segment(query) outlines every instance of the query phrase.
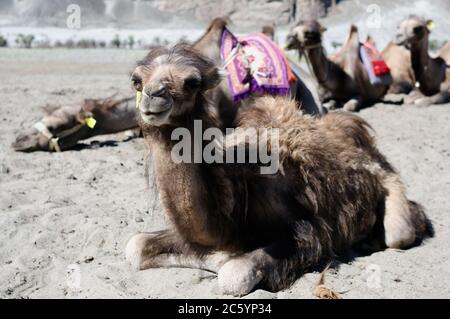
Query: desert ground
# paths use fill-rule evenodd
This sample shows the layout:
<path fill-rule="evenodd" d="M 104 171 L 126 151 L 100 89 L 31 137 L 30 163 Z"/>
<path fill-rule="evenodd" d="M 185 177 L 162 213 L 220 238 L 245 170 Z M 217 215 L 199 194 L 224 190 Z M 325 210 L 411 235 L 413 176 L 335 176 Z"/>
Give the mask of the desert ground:
<path fill-rule="evenodd" d="M 61 153 L 17 153 L 10 147 L 18 130 L 32 126 L 43 114 L 41 107 L 48 103 L 65 104 L 79 103 L 85 97 L 106 97 L 116 93 L 123 96 L 131 94 L 129 75 L 135 61 L 144 55 L 145 51 L 107 50 L 32 50 L 0 49 L 0 166 L 0 298 L 222 298 L 218 291 L 216 277 L 209 273 L 188 269 L 153 269 L 136 273 L 131 271 L 125 260 L 124 248 L 128 239 L 136 232 L 156 230 L 166 227 L 162 210 L 153 210 L 154 195 L 146 191 L 144 162 L 145 148 L 142 139 L 128 139 L 124 133 L 98 137 L 85 141 L 74 150 Z M 404 105 L 378 104 L 359 113 L 375 130 L 379 147 L 400 172 L 407 184 L 409 197 L 423 204 L 434 225 L 436 235 L 421 245 L 406 251 L 389 250 L 337 263 L 326 275 L 326 284 L 344 298 L 450 298 L 450 105 L 419 107 Z M 303 276 L 289 289 L 275 293 L 258 290 L 244 298 L 313 298 L 312 290 L 320 275 L 316 271 Z"/>

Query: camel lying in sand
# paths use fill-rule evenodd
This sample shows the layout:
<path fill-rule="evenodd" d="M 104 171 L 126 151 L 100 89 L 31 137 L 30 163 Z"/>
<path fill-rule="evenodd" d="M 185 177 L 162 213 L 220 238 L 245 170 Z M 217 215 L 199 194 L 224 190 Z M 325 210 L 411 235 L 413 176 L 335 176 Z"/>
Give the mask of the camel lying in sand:
<path fill-rule="evenodd" d="M 411 63 L 411 56 L 409 50 L 402 46 L 398 45 L 391 41 L 382 52 L 381 54 L 384 60 L 390 69 L 392 78 L 392 83 L 389 89 L 388 93 L 395 94 L 407 94 L 411 92 L 415 87 L 415 78 Z"/>
<path fill-rule="evenodd" d="M 218 273 L 218 283 L 223 293 L 238 296 L 251 292 L 256 285 L 275 291 L 288 287 L 306 270 L 332 258 L 336 253 L 364 241 L 381 243 L 384 247 L 407 248 L 421 240 L 426 233 L 427 219 L 419 205 L 407 199 L 404 185 L 399 175 L 375 146 L 366 122 L 352 113 L 335 112 L 319 117 L 312 117 L 298 112 L 296 102 L 284 97 L 264 97 L 255 99 L 251 108 L 240 110 L 235 125 L 242 129 L 255 128 L 253 135 L 243 137 L 240 131 L 225 136 L 225 143 L 213 152 L 220 155 L 216 162 L 184 161 L 173 155 L 181 133 L 186 136 L 185 142 L 200 149 L 193 153 L 186 148 L 176 154 L 189 157 L 204 154 L 216 135 L 209 135 L 209 140 L 198 143 L 195 136 L 212 130 L 220 135 L 217 122 L 205 97 L 208 91 L 220 84 L 221 80 L 216 64 L 189 46 L 179 45 L 173 48 L 154 49 L 133 73 L 134 85 L 144 96 L 139 106 L 139 120 L 148 146 L 153 157 L 152 165 L 162 205 L 172 225 L 170 229 L 152 233 L 141 233 L 132 237 L 126 246 L 126 258 L 136 270 L 158 267 L 197 267 Z M 265 144 L 272 154 L 279 154 L 280 169 L 266 176 L 263 172 L 263 160 L 234 164 L 221 161 L 228 153 L 243 145 L 244 153 L 255 148 L 256 138 L 263 148 Z M 263 129 L 278 129 L 278 139 L 273 139 L 274 134 L 264 134 Z M 201 131 L 196 131 L 201 120 Z"/>
<path fill-rule="evenodd" d="M 301 55 L 305 54 L 312 66 L 313 72 L 320 86 L 330 93 L 329 99 L 338 102 L 338 106 L 343 105 L 344 110 L 354 111 L 380 100 L 388 90 L 389 86 L 382 84 L 371 85 L 367 71 L 360 59 L 360 44 L 357 27 L 352 26 L 347 40 L 333 61 L 328 58 L 322 45 L 322 35 L 326 30 L 319 22 L 312 20 L 310 21 L 301 21 L 288 33 L 286 48 L 287 50 L 298 49 Z"/>
<path fill-rule="evenodd" d="M 137 124 L 134 98 L 117 99 L 113 98 L 105 99 L 86 99 L 81 105 L 56 107 L 48 111 L 48 114 L 32 128 L 19 133 L 15 141 L 11 146 L 17 151 L 29 152 L 36 151 L 63 151 L 71 148 L 76 145 L 78 141 L 102 134 L 109 134 L 136 128 Z"/>
<path fill-rule="evenodd" d="M 34 151 L 38 150 L 55 151 L 55 143 L 51 141 L 60 135 L 60 132 L 66 132 L 73 129 L 73 133 L 63 139 L 60 138 L 60 149 L 65 150 L 76 145 L 77 141 L 100 134 L 118 132 L 122 130 L 137 127 L 138 123 L 135 119 L 136 114 L 131 98 L 123 101 L 116 101 L 108 100 L 96 102 L 99 114 L 96 129 L 90 130 L 79 123 L 76 119 L 84 117 L 86 106 L 64 107 L 49 114 L 42 119 L 41 129 L 32 128 L 20 133 L 13 146 L 17 151 Z M 322 113 L 322 107 L 319 100 L 317 89 L 313 81 L 302 69 L 292 63 L 293 69 L 297 77 L 297 83 L 291 87 L 292 95 L 307 113 L 313 114 Z M 222 64 L 220 50 L 222 35 L 229 19 L 223 18 L 216 18 L 211 22 L 206 31 L 193 45 L 205 55 L 214 60 L 218 66 Z M 222 81 L 220 86 L 208 93 L 209 98 L 213 100 L 223 127 L 228 127 L 234 122 L 236 111 L 243 105 L 234 105 L 228 86 L 227 81 Z M 264 27 L 262 31 L 269 35 L 275 31 L 270 27 Z M 112 110 L 113 114 L 109 115 L 102 112 Z M 115 107 L 103 107 L 102 104 L 110 104 Z"/>
<path fill-rule="evenodd" d="M 419 105 L 441 104 L 450 102 L 450 41 L 448 41 L 435 58 L 430 57 L 428 51 L 430 30 L 428 26 L 432 22 L 416 16 L 411 16 L 400 23 L 398 33 L 396 39 L 396 43 L 400 45 L 404 45 L 410 50 L 412 67 L 414 71 L 415 77 L 419 85 L 420 95 L 412 94 L 412 103 Z"/>

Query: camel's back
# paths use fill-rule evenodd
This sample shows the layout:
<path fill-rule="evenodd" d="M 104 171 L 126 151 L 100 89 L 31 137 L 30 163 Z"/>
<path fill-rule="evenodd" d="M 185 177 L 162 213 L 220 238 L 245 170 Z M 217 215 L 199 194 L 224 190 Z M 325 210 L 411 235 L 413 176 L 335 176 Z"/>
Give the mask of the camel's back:
<path fill-rule="evenodd" d="M 284 97 L 264 97 L 254 100 L 254 106 L 240 115 L 238 125 L 243 128 L 275 128 L 279 130 L 279 139 L 281 155 L 300 159 L 306 156 L 315 156 L 326 157 L 332 160 L 339 158 L 342 154 L 359 153 L 367 149 L 374 149 L 373 139 L 369 131 L 370 126 L 358 116 L 345 112 L 335 112 L 319 117 L 315 117 L 299 112 L 295 102 Z"/>

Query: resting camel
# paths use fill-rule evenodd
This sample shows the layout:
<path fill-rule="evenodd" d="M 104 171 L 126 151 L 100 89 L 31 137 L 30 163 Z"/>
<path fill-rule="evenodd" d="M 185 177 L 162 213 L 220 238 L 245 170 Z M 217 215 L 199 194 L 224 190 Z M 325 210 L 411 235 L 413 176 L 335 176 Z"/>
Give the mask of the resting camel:
<path fill-rule="evenodd" d="M 381 53 L 384 60 L 388 66 L 391 72 L 391 75 L 393 80 L 388 92 L 394 94 L 408 94 L 414 89 L 416 81 L 415 80 L 414 72 L 411 65 L 411 56 L 409 50 L 402 46 L 398 45 L 391 41 Z"/>
<path fill-rule="evenodd" d="M 224 294 L 239 296 L 247 294 L 257 286 L 275 291 L 288 287 L 306 270 L 330 259 L 336 254 L 362 241 L 381 242 L 384 247 L 404 249 L 420 241 L 426 233 L 427 218 L 419 205 L 407 199 L 404 185 L 399 175 L 376 148 L 365 121 L 351 113 L 335 112 L 316 118 L 299 112 L 296 102 L 286 97 L 262 97 L 254 100 L 252 107 L 240 110 L 234 126 L 243 129 L 255 128 L 254 135 L 244 136 L 238 131 L 224 136 L 225 143 L 213 152 L 220 155 L 218 160 L 209 164 L 204 161 L 180 161 L 173 155 L 177 142 L 172 138 L 182 132 L 187 135 L 185 142 L 200 146 L 200 155 L 214 138 L 198 143 L 194 135 L 199 120 L 202 134 L 213 128 L 220 135 L 217 121 L 208 104 L 207 92 L 221 83 L 221 76 L 215 62 L 203 56 L 191 46 L 179 45 L 172 48 L 155 48 L 138 66 L 133 74 L 135 88 L 143 94 L 139 109 L 139 121 L 152 157 L 152 166 L 162 205 L 172 225 L 169 229 L 153 233 L 140 233 L 130 239 L 126 248 L 126 258 L 135 270 L 159 267 L 194 267 L 217 272 L 219 287 Z M 227 152 L 243 145 L 244 153 L 255 147 L 255 137 L 279 157 L 279 170 L 266 175 L 262 170 L 265 166 L 263 161 L 234 164 L 221 161 Z M 262 132 L 263 128 L 279 130 L 278 139 L 272 139 L 273 135 Z M 183 149 L 180 154 L 191 156 L 197 154 Z"/>
<path fill-rule="evenodd" d="M 92 105 L 78 106 L 73 108 L 65 107 L 55 110 L 53 114 L 49 114 L 40 121 L 47 126 L 44 133 L 34 127 L 19 134 L 13 146 L 17 151 L 34 151 L 38 150 L 51 151 L 56 150 L 51 140 L 59 135 L 61 131 L 65 132 L 77 127 L 81 129 L 60 140 L 60 149 L 65 150 L 75 146 L 78 140 L 90 137 L 99 134 L 118 132 L 122 130 L 137 127 L 136 113 L 131 98 L 123 101 L 114 101 L 110 99 L 95 102 L 96 110 L 92 113 L 99 113 L 97 120 L 97 126 L 95 130 L 90 130 L 80 125 L 76 118 L 83 118 L 86 106 L 89 110 Z M 291 63 L 291 67 L 297 76 L 297 82 L 292 88 L 292 96 L 301 103 L 303 109 L 308 113 L 314 114 L 322 113 L 322 108 L 314 82 L 301 68 Z M 214 60 L 217 65 L 222 65 L 220 54 L 221 39 L 225 28 L 230 21 L 226 18 L 216 18 L 209 25 L 206 32 L 194 43 L 194 47 L 205 55 Z M 223 127 L 229 127 L 234 121 L 237 109 L 241 106 L 234 105 L 229 90 L 227 81 L 223 81 L 216 89 L 208 92 L 208 97 L 213 100 Z M 274 30 L 266 26 L 262 31 L 267 33 Z M 112 115 L 105 114 L 108 110 L 112 110 Z M 92 104 L 92 99 L 87 101 Z"/>
<path fill-rule="evenodd" d="M 430 31 L 428 26 L 431 21 L 426 21 L 425 19 L 415 16 L 411 16 L 400 23 L 398 33 L 396 37 L 396 43 L 400 45 L 404 45 L 410 50 L 412 67 L 414 71 L 415 77 L 419 84 L 420 95 L 413 97 L 414 104 L 421 105 L 441 104 L 450 102 L 450 41 L 444 46 L 435 58 L 430 57 L 428 52 Z"/>
<path fill-rule="evenodd" d="M 36 151 L 63 151 L 71 148 L 76 145 L 78 141 L 102 134 L 109 134 L 132 129 L 137 127 L 136 114 L 134 98 L 114 99 L 116 98 L 108 98 L 106 99 L 87 99 L 80 105 L 58 107 L 48 110 L 48 114 L 32 128 L 24 131 L 19 134 L 12 146 L 17 151 L 29 152 Z M 91 122 L 93 118 L 95 122 Z"/>
<path fill-rule="evenodd" d="M 360 45 L 357 28 L 352 25 L 349 36 L 342 48 L 333 61 L 328 58 L 322 45 L 322 34 L 327 30 L 317 21 L 311 20 L 309 21 L 302 21 L 292 28 L 287 38 L 286 49 L 290 50 L 297 49 L 302 57 L 304 53 L 312 66 L 313 72 L 320 86 L 330 93 L 330 99 L 335 101 L 346 110 L 351 111 L 355 111 L 363 107 L 368 106 L 381 99 L 385 94 L 389 87 L 388 85 L 376 84 L 374 85 L 370 83 L 367 71 L 360 59 L 360 55 L 359 51 Z"/>

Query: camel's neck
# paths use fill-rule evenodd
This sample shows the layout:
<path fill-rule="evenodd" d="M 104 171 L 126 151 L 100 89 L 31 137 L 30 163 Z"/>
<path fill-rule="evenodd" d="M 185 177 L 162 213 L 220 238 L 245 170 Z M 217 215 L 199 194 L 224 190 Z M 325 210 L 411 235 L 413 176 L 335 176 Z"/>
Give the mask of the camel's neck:
<path fill-rule="evenodd" d="M 426 38 L 422 41 L 418 42 L 411 45 L 411 57 L 412 67 L 414 71 L 416 79 L 420 83 L 421 87 L 427 87 L 427 80 L 431 59 L 428 53 L 428 43 L 429 45 L 428 37 L 424 37 Z"/>
<path fill-rule="evenodd" d="M 161 128 L 157 131 L 149 131 L 143 126 L 150 148 L 150 153 L 153 158 L 152 165 L 157 182 L 163 207 L 180 234 L 189 242 L 206 247 L 220 247 L 227 244 L 226 238 L 227 234 L 223 230 L 230 221 L 230 217 L 235 208 L 235 196 L 234 191 L 235 185 L 229 181 L 225 170 L 221 166 L 206 164 L 202 157 L 198 163 L 194 154 L 199 150 L 194 150 L 199 142 L 202 146 L 200 153 L 203 155 L 203 141 L 195 141 L 209 128 L 216 127 L 213 119 L 205 112 L 187 117 L 182 126 L 183 142 L 191 143 L 191 148 L 183 148 L 182 155 L 192 155 L 186 163 L 183 158 L 173 158 L 174 154 L 179 155 L 181 138 L 175 142 L 170 139 L 175 128 Z M 201 120 L 201 128 L 194 121 Z"/>
<path fill-rule="evenodd" d="M 331 63 L 325 55 L 324 50 L 322 46 L 317 47 L 308 49 L 307 52 L 307 57 L 310 61 L 315 75 L 319 83 L 320 84 L 324 84 L 329 80 L 330 64 Z"/>

